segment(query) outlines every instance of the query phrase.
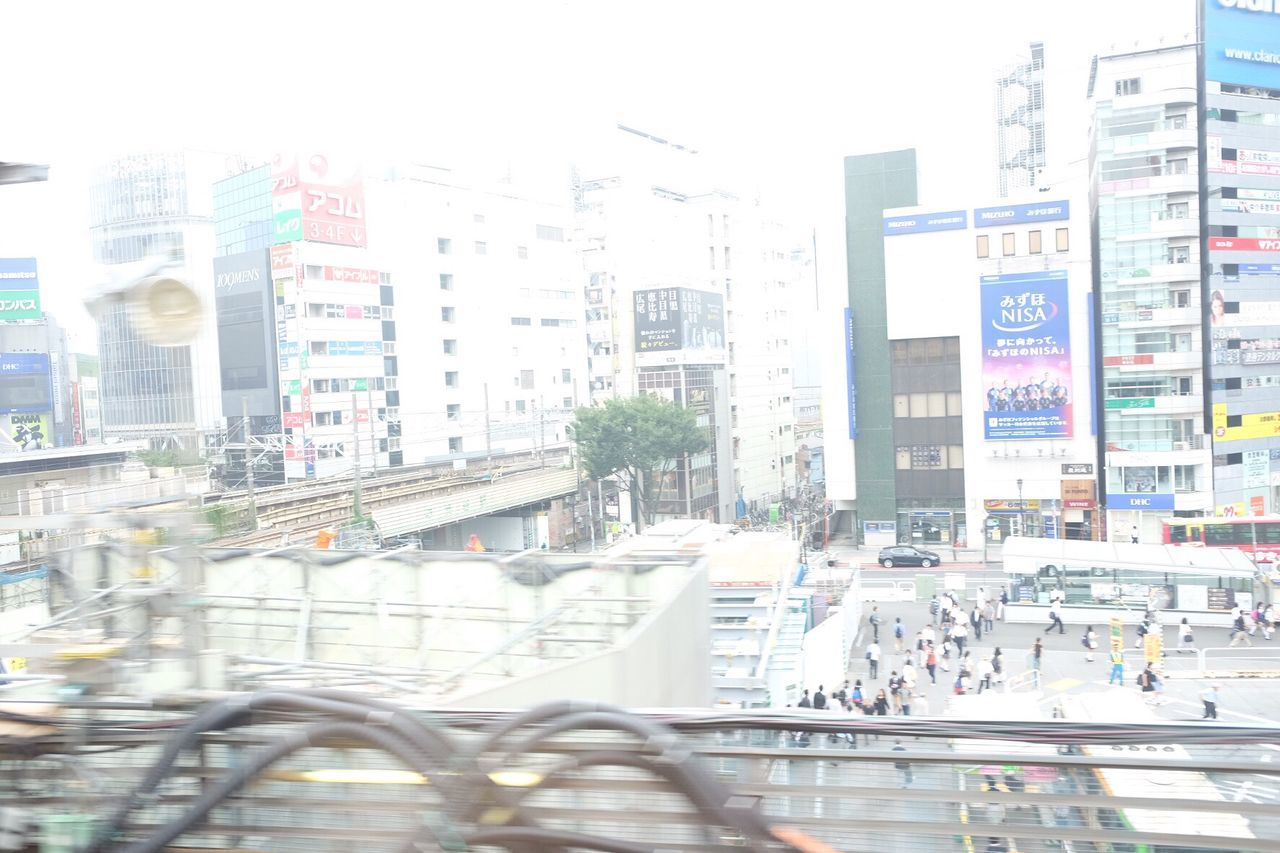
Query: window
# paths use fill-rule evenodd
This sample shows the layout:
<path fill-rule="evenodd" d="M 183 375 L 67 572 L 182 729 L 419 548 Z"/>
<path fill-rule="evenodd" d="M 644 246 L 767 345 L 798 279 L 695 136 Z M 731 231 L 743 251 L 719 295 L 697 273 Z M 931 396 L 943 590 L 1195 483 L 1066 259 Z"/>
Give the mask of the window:
<path fill-rule="evenodd" d="M 460 417 L 461 408 L 460 404 L 446 404 L 446 417 L 448 421 L 458 421 Z"/>
<path fill-rule="evenodd" d="M 1179 159 L 1172 159 L 1168 161 L 1167 166 L 1166 173 L 1173 175 L 1183 175 L 1187 174 L 1188 166 L 1188 160 L 1184 157 Z"/>
<path fill-rule="evenodd" d="M 309 264 L 304 266 L 304 276 L 307 278 L 318 279 L 323 277 L 323 267 L 319 265 L 313 265 Z"/>
<path fill-rule="evenodd" d="M 729 235 L 730 227 L 730 219 L 729 214 L 722 214 L 722 222 L 723 236 L 727 239 Z"/>
<path fill-rule="evenodd" d="M 535 236 L 539 239 L 555 241 L 560 242 L 564 242 L 564 233 L 562 228 L 554 226 L 542 225 L 535 225 Z"/>
<path fill-rule="evenodd" d="M 1170 246 L 1168 250 L 1167 262 L 1171 264 L 1185 264 L 1190 262 L 1190 246 Z"/>
<path fill-rule="evenodd" d="M 487 243 L 483 241 L 476 241 L 474 245 L 474 250 L 476 255 L 487 255 Z"/>
<path fill-rule="evenodd" d="M 1067 228 L 1058 228 L 1055 232 L 1055 246 L 1057 252 L 1065 252 L 1069 251 L 1069 236 Z"/>
<path fill-rule="evenodd" d="M 1168 120 L 1170 129 L 1178 130 L 1187 128 L 1187 113 L 1180 113 L 1169 116 Z"/>
<path fill-rule="evenodd" d="M 437 244 L 438 248 L 438 253 L 444 255 L 451 254 L 451 239 L 447 238 L 438 238 Z"/>
<path fill-rule="evenodd" d="M 328 355 L 328 341 L 310 341 L 310 355 Z"/>
<path fill-rule="evenodd" d="M 520 370 L 519 387 L 525 390 L 529 390 L 535 388 L 535 372 L 532 370 Z"/>
<path fill-rule="evenodd" d="M 515 410 L 518 412 L 526 412 L 526 400 L 516 400 L 515 403 Z"/>
<path fill-rule="evenodd" d="M 565 369 L 561 370 L 561 382 L 567 384 L 572 382 L 572 373 L 571 369 Z"/>
<path fill-rule="evenodd" d="M 1140 78 L 1127 78 L 1115 81 L 1115 95 L 1120 96 L 1135 95 L 1141 93 L 1141 83 Z"/>
<path fill-rule="evenodd" d="M 327 426 L 332 424 L 332 414 L 329 412 L 315 412 L 313 415 L 314 426 Z"/>
<path fill-rule="evenodd" d="M 462 452 L 462 444 L 463 440 L 461 436 L 453 436 L 448 439 L 449 445 L 449 452 L 454 453 L 458 453 Z"/>
<path fill-rule="evenodd" d="M 1166 218 L 1171 219 L 1185 219 L 1189 217 L 1189 203 L 1186 202 L 1170 203 L 1166 210 Z"/>
<path fill-rule="evenodd" d="M 909 416 L 909 396 L 906 394 L 895 394 L 893 397 L 893 415 L 897 418 L 904 418 Z"/>
<path fill-rule="evenodd" d="M 1196 491 L 1195 465 L 1173 465 L 1174 485 L 1175 492 L 1192 492 Z"/>
<path fill-rule="evenodd" d="M 443 354 L 452 356 L 457 355 L 458 349 L 458 343 L 456 339 L 443 339 L 442 344 Z"/>
<path fill-rule="evenodd" d="M 1185 308 L 1190 306 L 1190 290 L 1176 290 L 1172 292 L 1172 299 L 1173 307 L 1180 308 Z"/>
<path fill-rule="evenodd" d="M 531 326 L 531 317 L 513 317 L 509 320 L 512 326 Z"/>
<path fill-rule="evenodd" d="M 439 286 L 441 290 L 451 291 L 454 287 L 453 274 L 441 273 L 439 276 Z"/>
<path fill-rule="evenodd" d="M 574 327 L 578 324 L 576 320 L 568 319 L 544 318 L 540 320 L 540 325 L 544 327 Z"/>
<path fill-rule="evenodd" d="M 307 316 L 313 318 L 323 318 L 325 313 L 325 305 L 317 303 L 308 303 L 306 307 L 307 309 Z"/>
<path fill-rule="evenodd" d="M 564 397 L 562 400 L 562 407 L 565 409 L 569 409 L 573 408 L 573 399 L 570 397 Z"/>
<path fill-rule="evenodd" d="M 1013 233 L 1002 233 L 1002 252 L 1003 256 L 1008 257 L 1015 255 L 1016 251 L 1016 235 Z"/>
<path fill-rule="evenodd" d="M 729 246 L 724 246 L 724 270 L 731 270 L 731 250 Z"/>
<path fill-rule="evenodd" d="M 960 392 L 950 392 L 946 394 L 946 403 L 945 407 L 947 416 L 962 416 L 961 404 L 962 398 Z"/>
<path fill-rule="evenodd" d="M 456 312 L 454 307 L 441 307 L 441 316 L 442 322 L 450 323 L 455 322 L 455 316 Z"/>
<path fill-rule="evenodd" d="M 978 258 L 989 258 L 989 235 L 982 234 L 977 236 L 976 241 L 976 250 Z"/>
<path fill-rule="evenodd" d="M 964 468 L 963 457 L 963 447 L 959 445 L 949 445 L 947 449 L 948 460 L 947 467 L 954 470 L 959 470 Z"/>
<path fill-rule="evenodd" d="M 714 237 L 714 214 L 708 212 L 707 216 L 708 226 L 708 237 Z"/>
<path fill-rule="evenodd" d="M 907 447 L 896 448 L 895 455 L 895 468 L 898 470 L 911 470 L 911 449 Z"/>
<path fill-rule="evenodd" d="M 516 246 L 516 254 L 518 259 L 528 259 L 528 248 L 525 246 Z"/>
<path fill-rule="evenodd" d="M 312 381 L 312 391 L 315 393 L 327 393 L 329 390 L 329 379 L 316 379 Z"/>
<path fill-rule="evenodd" d="M 715 247 L 710 245 L 709 250 L 709 261 L 710 269 L 714 270 L 716 268 Z"/>
<path fill-rule="evenodd" d="M 1039 230 L 1028 232 L 1028 252 L 1031 254 L 1042 254 L 1042 236 Z"/>
<path fill-rule="evenodd" d="M 394 320 L 394 306 L 381 306 L 381 320 L 388 321 Z"/>
<path fill-rule="evenodd" d="M 457 388 L 459 385 L 459 373 L 456 371 L 446 371 L 444 374 L 444 383 L 447 388 Z"/>

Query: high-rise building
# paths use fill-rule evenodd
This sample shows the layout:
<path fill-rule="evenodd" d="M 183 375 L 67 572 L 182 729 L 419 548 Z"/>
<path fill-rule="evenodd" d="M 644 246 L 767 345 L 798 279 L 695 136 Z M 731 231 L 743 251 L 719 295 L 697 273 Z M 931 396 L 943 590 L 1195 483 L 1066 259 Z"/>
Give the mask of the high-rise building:
<path fill-rule="evenodd" d="M 397 439 L 406 464 L 472 459 L 565 445 L 575 406 L 588 402 L 585 323 L 580 259 L 573 239 L 573 216 L 567 184 L 558 197 L 548 198 L 510 183 L 489 183 L 442 168 L 419 164 L 404 164 L 389 169 L 368 184 L 371 254 L 395 283 L 395 310 L 410 331 L 393 343 L 402 368 L 398 377 L 388 376 L 387 399 L 397 396 L 403 435 Z"/>
<path fill-rule="evenodd" d="M 184 274 L 206 303 L 201 333 L 189 346 L 157 347 L 144 340 L 121 305 L 108 309 L 98 324 L 103 430 L 108 439 L 148 440 L 154 445 L 177 445 L 193 449 L 200 447 L 204 436 L 220 431 L 222 415 L 211 261 L 214 251 L 212 184 L 227 171 L 231 160 L 225 156 L 203 152 L 186 151 L 132 155 L 115 160 L 98 171 L 90 188 L 90 228 L 94 260 L 109 267 L 172 252 L 184 268 Z"/>
<path fill-rule="evenodd" d="M 224 481 L 233 488 L 243 483 L 246 457 L 253 462 L 256 481 L 273 482 L 322 477 L 350 470 L 358 457 L 366 469 L 401 465 L 395 302 L 390 274 L 372 268 L 368 252 L 363 177 L 354 165 L 322 154 L 278 155 L 269 167 L 252 166 L 219 182 L 213 190 L 218 256 L 212 261 L 218 336 L 221 351 L 220 400 L 226 412 Z"/>
<path fill-rule="evenodd" d="M 1090 160 L 1093 216 L 1097 242 L 1095 272 L 1100 352 L 1100 453 L 1106 457 L 1103 483 L 1111 537 L 1160 542 L 1160 519 L 1177 514 L 1196 515 L 1213 511 L 1212 450 L 1204 406 L 1210 391 L 1204 368 L 1207 357 L 1202 272 L 1200 163 L 1197 109 L 1197 48 L 1190 32 L 1182 40 L 1165 39 L 1155 48 L 1098 56 L 1091 74 L 1090 93 L 1093 103 L 1093 141 Z"/>
<path fill-rule="evenodd" d="M 1280 42 L 1280 17 L 1257 4 L 1212 2 L 1205 3 L 1201 31 L 1204 46 L 1202 208 L 1207 228 L 1202 229 L 1201 251 L 1205 254 L 1207 309 L 1203 313 L 1212 442 L 1212 480 L 1215 516 L 1280 514 L 1280 65 L 1275 64 L 1275 51 Z M 1278 542 L 1232 542 L 1249 549 L 1260 545 L 1274 553 Z"/>
<path fill-rule="evenodd" d="M 70 446 L 75 443 L 70 378 L 71 365 L 67 350 L 67 335 L 53 317 L 43 312 L 36 258 L 0 258 L 0 429 L 23 450 Z"/>
<path fill-rule="evenodd" d="M 1045 101 L 1045 51 L 1043 42 L 1034 42 L 1030 44 L 1029 55 L 1000 69 L 995 80 L 995 98 L 997 177 L 998 195 L 1003 198 L 1020 191 L 1037 187 L 1048 162 L 1047 153 Z"/>
<path fill-rule="evenodd" d="M 696 410 L 711 442 L 709 450 L 682 461 L 659 497 L 658 517 L 700 517 L 726 522 L 742 513 L 794 495 L 796 487 L 790 308 L 797 285 L 798 243 L 757 204 L 717 188 L 705 172 L 712 166 L 694 149 L 645 132 L 620 126 L 612 158 L 578 186 L 582 248 L 587 275 L 587 329 L 592 402 L 639 393 L 653 393 Z"/>

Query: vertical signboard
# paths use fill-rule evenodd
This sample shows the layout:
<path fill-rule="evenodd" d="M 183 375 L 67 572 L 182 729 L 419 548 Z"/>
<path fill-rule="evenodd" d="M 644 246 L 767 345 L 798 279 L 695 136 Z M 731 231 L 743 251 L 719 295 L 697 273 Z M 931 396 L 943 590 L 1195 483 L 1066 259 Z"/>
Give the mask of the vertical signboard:
<path fill-rule="evenodd" d="M 847 389 L 848 422 L 849 438 L 854 441 L 857 432 L 856 411 L 855 351 L 854 346 L 853 312 L 851 307 L 845 307 L 844 312 L 844 338 L 846 361 Z"/>
<path fill-rule="evenodd" d="M 982 276 L 980 288 L 982 325 L 984 416 L 986 440 L 1068 438 L 1073 434 L 1073 395 L 1069 327 L 1068 282 L 1065 270 Z"/>
<path fill-rule="evenodd" d="M 31 319 L 41 318 L 41 310 L 36 262 L 36 258 L 0 258 L 0 321 Z"/>

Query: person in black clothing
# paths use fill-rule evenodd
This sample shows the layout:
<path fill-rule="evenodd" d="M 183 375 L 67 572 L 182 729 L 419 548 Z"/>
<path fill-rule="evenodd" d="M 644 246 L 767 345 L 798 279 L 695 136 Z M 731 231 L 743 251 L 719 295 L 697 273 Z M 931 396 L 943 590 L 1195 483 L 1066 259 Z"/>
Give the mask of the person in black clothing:
<path fill-rule="evenodd" d="M 878 692 L 873 704 L 873 711 L 874 715 L 885 716 L 889 714 L 889 701 L 884 689 L 880 689 Z"/>
<path fill-rule="evenodd" d="M 801 699 L 798 703 L 798 707 L 803 708 L 810 708 L 813 706 L 809 696 L 809 691 L 805 688 Z"/>
<path fill-rule="evenodd" d="M 823 685 L 820 684 L 812 699 L 812 707 L 817 710 L 825 710 L 827 705 L 827 699 L 823 691 Z"/>

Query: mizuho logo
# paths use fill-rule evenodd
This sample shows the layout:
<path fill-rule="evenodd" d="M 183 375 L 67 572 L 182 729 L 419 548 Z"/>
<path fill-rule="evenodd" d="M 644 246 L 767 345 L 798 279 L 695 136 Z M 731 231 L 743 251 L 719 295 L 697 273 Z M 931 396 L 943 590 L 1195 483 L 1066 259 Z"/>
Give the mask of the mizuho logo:
<path fill-rule="evenodd" d="M 1277 11 L 1274 0 L 1219 0 L 1219 4 L 1225 8 L 1235 8 L 1243 11 L 1276 13 Z"/>

